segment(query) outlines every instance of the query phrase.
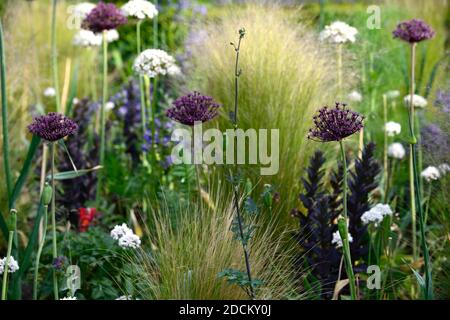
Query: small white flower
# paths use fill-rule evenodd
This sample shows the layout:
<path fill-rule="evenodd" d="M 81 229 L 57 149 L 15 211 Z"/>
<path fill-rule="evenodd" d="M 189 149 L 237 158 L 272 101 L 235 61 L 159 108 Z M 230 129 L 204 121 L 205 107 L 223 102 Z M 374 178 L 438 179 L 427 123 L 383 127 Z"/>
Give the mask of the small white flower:
<path fill-rule="evenodd" d="M 417 108 L 424 108 L 426 107 L 428 103 L 426 99 L 423 97 L 419 95 L 414 94 L 413 97 L 413 106 Z M 404 97 L 404 103 L 406 107 L 409 107 L 410 105 L 411 96 L 409 95 L 408 95 Z"/>
<path fill-rule="evenodd" d="M 450 167 L 447 163 L 443 163 L 438 166 L 439 172 L 440 170 L 441 175 L 445 175 L 446 173 L 450 171 Z"/>
<path fill-rule="evenodd" d="M 106 111 L 110 111 L 110 110 L 114 109 L 115 106 L 113 102 L 109 101 L 105 104 L 105 109 Z"/>
<path fill-rule="evenodd" d="M 73 39 L 73 44 L 76 46 L 88 47 L 99 46 L 102 44 L 102 39 L 101 35 L 96 34 L 89 30 L 80 29 L 75 35 Z"/>
<path fill-rule="evenodd" d="M 438 168 L 437 168 L 433 166 L 429 166 L 421 172 L 421 176 L 428 182 L 430 182 L 433 180 L 437 180 L 439 179 L 441 175 Z"/>
<path fill-rule="evenodd" d="M 56 92 L 55 88 L 51 87 L 49 87 L 45 89 L 43 93 L 45 97 L 55 97 L 56 93 Z"/>
<path fill-rule="evenodd" d="M 382 222 L 385 216 L 392 216 L 393 212 L 389 205 L 387 204 L 378 204 L 372 208 L 364 213 L 361 217 L 362 222 L 366 225 L 373 222 L 375 226 Z"/>
<path fill-rule="evenodd" d="M 115 240 L 118 240 L 126 234 L 132 232 L 130 233 L 134 232 L 124 223 L 121 225 L 117 225 L 112 229 L 110 233 L 111 237 Z"/>
<path fill-rule="evenodd" d="M 159 75 L 175 75 L 179 73 L 179 69 L 175 63 L 175 59 L 164 51 L 159 49 L 147 49 L 142 52 L 134 61 L 133 69 L 136 73 L 153 78 Z"/>
<path fill-rule="evenodd" d="M 82 2 L 84 3 L 75 4 L 77 5 L 72 6 L 72 14 L 76 16 L 81 20 L 84 20 L 89 14 L 96 6 L 95 4 L 87 2 Z"/>
<path fill-rule="evenodd" d="M 78 298 L 69 296 L 67 297 L 60 298 L 60 300 L 78 300 L 76 299 Z"/>
<path fill-rule="evenodd" d="M 400 143 L 393 143 L 388 146 L 388 156 L 389 156 L 396 159 L 403 159 L 406 153 L 406 152 L 402 144 Z"/>
<path fill-rule="evenodd" d="M 401 130 L 401 126 L 400 124 L 396 122 L 390 121 L 385 124 L 385 130 L 388 136 L 392 137 L 398 134 L 400 134 Z"/>
<path fill-rule="evenodd" d="M 330 25 L 326 26 L 324 30 L 320 34 L 319 40 L 323 41 L 325 40 L 334 43 L 338 43 L 355 42 L 356 38 L 355 37 L 358 32 L 357 29 L 343 22 L 339 21 L 335 21 Z"/>
<path fill-rule="evenodd" d="M 13 273 L 19 270 L 19 266 L 17 262 L 14 258 L 13 256 L 10 256 L 9 262 L 8 267 L 9 265 L 8 271 L 9 273 Z M 0 259 L 0 274 L 3 274 L 5 270 L 5 266 L 7 258 L 8 257 L 3 257 L 5 258 Z"/>
<path fill-rule="evenodd" d="M 158 13 L 158 11 L 154 5 L 150 2 L 145 0 L 131 0 L 121 7 L 122 10 L 126 16 L 131 16 L 136 17 L 136 18 L 141 20 L 146 18 L 146 17 L 150 19 L 154 18 Z"/>
<path fill-rule="evenodd" d="M 349 101 L 354 102 L 361 102 L 362 100 L 362 95 L 357 91 L 356 90 L 352 91 L 350 94 L 349 93 L 347 97 Z"/>
<path fill-rule="evenodd" d="M 141 242 L 140 238 L 138 236 L 131 232 L 130 232 L 126 234 L 119 239 L 119 246 L 120 246 L 124 248 L 137 248 L 140 246 Z"/>
<path fill-rule="evenodd" d="M 81 101 L 76 97 L 74 97 L 72 101 L 72 104 L 75 105 L 79 103 Z"/>
<path fill-rule="evenodd" d="M 341 237 L 339 233 L 339 231 L 337 231 L 333 233 L 333 238 L 331 242 L 333 244 L 335 244 L 336 248 L 342 247 L 343 245 Z M 353 239 L 350 233 L 349 232 L 348 237 L 349 242 L 353 242 Z"/>
<path fill-rule="evenodd" d="M 399 97 L 400 95 L 400 91 L 398 90 L 392 90 L 387 92 L 386 91 L 385 96 L 389 99 L 394 99 Z"/>

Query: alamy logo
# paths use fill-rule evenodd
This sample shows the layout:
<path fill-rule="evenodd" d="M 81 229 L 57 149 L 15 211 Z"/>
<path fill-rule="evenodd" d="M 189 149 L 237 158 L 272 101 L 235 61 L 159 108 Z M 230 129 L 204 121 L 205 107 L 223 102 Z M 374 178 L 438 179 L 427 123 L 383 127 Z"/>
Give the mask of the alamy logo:
<path fill-rule="evenodd" d="M 244 131 L 243 129 L 227 129 L 224 133 L 218 129 L 211 128 L 204 131 L 201 122 L 196 122 L 192 130 L 180 128 L 174 130 L 171 137 L 172 141 L 178 142 L 172 151 L 171 159 L 174 164 L 216 164 L 220 165 L 225 164 L 241 164 L 260 165 L 260 175 L 274 175 L 278 173 L 279 167 L 279 129 L 248 129 Z"/>

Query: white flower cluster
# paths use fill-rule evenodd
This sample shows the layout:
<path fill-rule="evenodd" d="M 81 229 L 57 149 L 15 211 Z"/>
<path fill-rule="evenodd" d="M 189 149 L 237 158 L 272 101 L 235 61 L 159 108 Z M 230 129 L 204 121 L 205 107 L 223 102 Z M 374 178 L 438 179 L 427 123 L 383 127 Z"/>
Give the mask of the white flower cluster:
<path fill-rule="evenodd" d="M 421 172 L 421 176 L 428 182 L 430 182 L 433 180 L 437 180 L 441 177 L 441 173 L 437 167 L 433 166 L 429 166 Z"/>
<path fill-rule="evenodd" d="M 396 90 L 392 90 L 387 92 L 386 91 L 385 96 L 389 99 L 394 99 L 399 97 L 400 95 L 400 91 Z"/>
<path fill-rule="evenodd" d="M 116 300 L 132 300 L 132 296 L 130 295 L 124 295 L 122 296 L 121 296 L 115 299 Z"/>
<path fill-rule="evenodd" d="M 46 97 L 54 97 L 56 95 L 56 91 L 55 88 L 51 87 L 49 87 L 44 90 L 43 95 Z"/>
<path fill-rule="evenodd" d="M 392 137 L 398 134 L 400 134 L 401 130 L 401 126 L 399 123 L 391 121 L 390 121 L 385 124 L 385 130 L 388 136 Z"/>
<path fill-rule="evenodd" d="M 342 247 L 343 245 L 343 244 L 339 231 L 337 231 L 333 233 L 333 238 L 331 242 L 333 244 L 335 244 L 336 248 Z M 349 232 L 348 237 L 349 242 L 353 242 L 353 239 L 351 234 Z"/>
<path fill-rule="evenodd" d="M 378 204 L 372 208 L 364 213 L 361 217 L 361 221 L 366 225 L 370 223 L 374 223 L 375 225 L 376 226 L 383 221 L 384 217 L 387 216 L 392 216 L 393 212 L 389 205 L 387 204 Z"/>
<path fill-rule="evenodd" d="M 402 144 L 400 143 L 393 143 L 388 146 L 388 156 L 397 159 L 403 159 L 406 153 L 406 152 Z"/>
<path fill-rule="evenodd" d="M 181 71 L 175 63 L 175 59 L 164 51 L 159 49 L 146 49 L 135 59 L 133 67 L 134 71 L 141 75 L 146 76 L 153 78 L 159 75 L 177 75 L 181 73 Z"/>
<path fill-rule="evenodd" d="M 8 271 L 9 273 L 13 273 L 19 270 L 19 266 L 17 262 L 14 258 L 15 257 L 10 256 L 9 262 L 8 265 Z M 0 274 L 3 274 L 5 270 L 5 266 L 7 258 L 5 257 L 1 259 L 0 260 Z"/>
<path fill-rule="evenodd" d="M 60 300 L 77 300 L 77 298 L 75 297 L 70 296 L 66 297 L 60 298 Z"/>
<path fill-rule="evenodd" d="M 77 5 L 72 6 L 72 14 L 81 19 L 85 19 L 87 16 L 96 6 L 95 4 L 87 2 L 82 2 L 84 3 L 75 4 Z"/>
<path fill-rule="evenodd" d="M 423 97 L 419 95 L 414 94 L 413 97 L 413 106 L 417 108 L 424 108 L 426 107 L 428 103 L 426 99 Z M 404 103 L 406 107 L 409 107 L 410 105 L 411 97 L 412 96 L 408 95 L 404 97 Z"/>
<path fill-rule="evenodd" d="M 441 175 L 446 175 L 450 170 L 450 165 L 446 164 L 448 163 L 443 163 L 438 166 L 439 172 L 440 170 Z"/>
<path fill-rule="evenodd" d="M 359 94 L 359 92 L 355 90 L 353 91 L 349 94 L 348 93 L 347 99 L 352 102 L 361 102 L 362 100 L 362 96 L 360 92 Z"/>
<path fill-rule="evenodd" d="M 355 42 L 356 38 L 355 37 L 358 32 L 357 29 L 343 22 L 339 21 L 335 21 L 330 25 L 326 26 L 324 30 L 320 34 L 319 40 L 323 41 L 325 40 L 337 44 L 349 42 Z"/>
<path fill-rule="evenodd" d="M 111 230 L 110 234 L 113 239 L 118 241 L 119 246 L 123 247 L 124 248 L 137 248 L 140 246 L 141 242 L 140 238 L 136 235 L 134 233 L 124 222 L 122 225 L 117 225 Z"/>
<path fill-rule="evenodd" d="M 75 35 L 73 40 L 73 44 L 77 46 L 90 47 L 101 46 L 102 42 L 103 42 L 103 38 L 102 34 L 96 34 L 89 30 L 80 29 Z M 117 30 L 113 29 L 107 31 L 106 35 L 106 39 L 108 43 L 110 43 L 119 39 L 119 34 Z"/>
<path fill-rule="evenodd" d="M 142 20 L 143 19 L 147 18 L 151 19 L 155 17 L 158 13 L 158 11 L 156 7 L 150 2 L 145 0 L 131 0 L 121 7 L 122 10 L 126 16 L 132 16 Z"/>

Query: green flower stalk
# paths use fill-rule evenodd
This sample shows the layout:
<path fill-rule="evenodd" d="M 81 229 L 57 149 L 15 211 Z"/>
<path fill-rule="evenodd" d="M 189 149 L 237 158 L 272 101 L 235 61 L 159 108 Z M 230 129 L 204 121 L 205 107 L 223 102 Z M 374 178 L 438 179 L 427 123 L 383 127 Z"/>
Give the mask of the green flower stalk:
<path fill-rule="evenodd" d="M 39 267 L 40 259 L 45 242 L 46 238 L 48 221 L 48 207 L 53 197 L 53 193 L 52 188 L 48 183 L 46 183 L 42 193 L 41 200 L 44 206 L 43 219 L 43 226 L 42 237 L 39 242 L 38 250 L 36 254 L 35 267 L 34 273 L 33 294 L 33 299 L 37 301 L 38 295 L 38 285 Z"/>
<path fill-rule="evenodd" d="M 3 146 L 3 153 L 4 167 L 6 180 L 7 194 L 9 203 L 12 193 L 12 178 L 10 165 L 9 158 L 9 144 L 8 121 L 8 108 L 7 104 L 6 81 L 6 64 L 4 46 L 4 41 L 3 28 L 0 20 L 0 75 L 1 93 L 2 115 L 2 124 Z"/>
<path fill-rule="evenodd" d="M 8 274 L 10 271 L 10 266 L 12 247 L 17 225 L 16 220 L 17 222 L 17 212 L 15 209 L 11 209 L 10 212 L 10 221 L 8 241 L 7 249 L 7 253 L 6 260 L 4 266 L 2 284 L 2 293 L 1 300 L 6 300 L 7 298 L 8 278 Z"/>
<path fill-rule="evenodd" d="M 142 75 L 139 75 L 139 82 L 141 110 L 141 117 L 142 135 L 142 139 L 144 142 L 146 130 L 146 111 L 145 113 L 146 107 L 145 109 L 146 101 L 145 103 L 146 98 L 144 84 L 144 80 Z M 142 20 L 138 20 L 137 23 L 136 27 L 137 45 L 137 54 L 138 56 L 141 52 L 141 28 Z M 145 162 L 146 156 L 146 154 L 144 150 L 142 150 L 142 161 Z"/>
<path fill-rule="evenodd" d="M 421 20 L 415 19 L 400 23 L 393 32 L 394 38 L 398 38 L 408 43 L 411 49 L 410 92 L 410 104 L 408 110 L 409 115 L 410 147 L 410 178 L 411 200 L 411 205 L 413 236 L 413 242 L 416 241 L 416 224 L 415 209 L 417 209 L 419 224 L 421 246 L 423 251 L 425 275 L 424 285 L 421 285 L 425 299 L 433 299 L 433 292 L 431 266 L 431 261 L 428 248 L 426 241 L 425 226 L 425 218 L 422 209 L 421 190 L 420 186 L 417 153 L 417 140 L 414 127 L 415 123 L 414 97 L 415 89 L 415 69 L 416 47 L 419 42 L 433 38 L 435 33 L 431 27 Z"/>
<path fill-rule="evenodd" d="M 52 191 L 51 206 L 52 231 L 52 256 L 54 260 L 58 257 L 57 242 L 56 219 L 56 213 L 55 190 L 55 177 L 54 179 L 55 171 L 54 173 L 55 167 L 55 144 L 54 141 L 51 145 L 51 187 Z M 58 282 L 57 273 L 56 269 L 53 269 L 53 281 L 54 299 L 59 301 L 59 297 Z"/>

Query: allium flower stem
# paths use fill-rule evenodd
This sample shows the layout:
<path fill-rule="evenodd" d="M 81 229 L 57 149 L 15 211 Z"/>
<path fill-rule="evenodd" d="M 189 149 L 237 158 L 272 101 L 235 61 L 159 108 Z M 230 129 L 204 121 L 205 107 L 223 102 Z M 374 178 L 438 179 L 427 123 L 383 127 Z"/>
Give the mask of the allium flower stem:
<path fill-rule="evenodd" d="M 142 143 L 145 144 L 146 123 L 145 106 L 145 93 L 143 76 L 139 74 L 139 85 L 140 93 L 141 115 L 142 137 Z M 137 53 L 138 57 L 141 52 L 141 28 L 142 20 L 138 20 L 136 28 L 137 38 Z M 142 151 L 142 161 L 145 161 L 145 156 L 146 154 L 144 148 Z"/>
<path fill-rule="evenodd" d="M 8 109 L 7 105 L 6 82 L 6 64 L 4 48 L 4 43 L 3 28 L 0 20 L 0 79 L 1 87 L 2 121 L 3 147 L 3 157 L 7 191 L 8 195 L 8 199 L 10 199 L 12 192 L 12 179 L 9 158 L 9 145 L 8 122 Z"/>
<path fill-rule="evenodd" d="M 340 43 L 336 45 L 337 49 L 337 60 L 338 84 L 338 94 L 339 98 L 341 98 L 342 92 L 342 46 L 344 46 Z"/>
<path fill-rule="evenodd" d="M 159 45 L 158 40 L 158 16 L 160 15 L 156 15 L 153 19 L 153 48 L 157 49 Z M 158 0 L 155 0 L 153 1 L 156 8 L 158 7 Z"/>
<path fill-rule="evenodd" d="M 411 43 L 411 66 L 410 89 L 409 125 L 411 138 L 410 145 L 410 186 L 412 186 L 411 199 L 411 203 L 412 209 L 414 200 L 417 210 L 419 222 L 419 226 L 421 238 L 420 237 L 424 260 L 425 277 L 424 298 L 427 299 L 433 299 L 431 265 L 429 253 L 426 241 L 425 228 L 425 223 L 422 206 L 419 177 L 416 148 L 417 140 L 415 136 L 414 127 L 415 118 L 414 117 L 414 106 L 413 101 L 415 81 L 415 56 L 417 43 Z M 415 233 L 416 226 L 414 222 L 413 225 L 413 232 Z M 412 238 L 415 242 L 416 237 Z"/>
<path fill-rule="evenodd" d="M 156 115 L 158 103 L 157 99 L 158 99 L 157 87 L 158 85 L 158 77 L 156 76 L 152 79 L 153 81 L 152 87 L 153 93 L 152 91 L 153 95 L 151 103 L 152 124 L 152 149 L 153 157 L 156 162 L 156 136 L 155 138 L 156 130 L 156 122 L 155 124 L 156 119 Z"/>
<path fill-rule="evenodd" d="M 352 300 L 357 300 L 356 287 L 355 277 L 354 275 L 351 258 L 349 240 L 348 235 L 348 231 L 347 220 L 348 222 L 347 203 L 348 181 L 347 165 L 345 152 L 343 140 L 339 140 L 339 145 L 340 143 L 341 158 L 343 166 L 343 217 L 344 221 L 343 226 L 339 229 L 343 228 L 345 232 L 340 232 L 341 238 L 343 242 L 343 251 L 345 262 L 346 270 L 349 281 L 350 289 Z"/>
<path fill-rule="evenodd" d="M 55 181 L 54 177 L 55 173 L 55 155 L 56 143 L 52 141 L 51 146 L 51 186 L 52 190 L 51 207 L 52 231 L 52 247 L 53 259 L 56 259 L 58 257 L 57 244 L 56 221 L 56 204 L 55 197 L 56 199 L 55 186 Z M 59 295 L 58 284 L 57 273 L 56 269 L 53 269 L 53 279 L 54 299 L 59 301 Z"/>
<path fill-rule="evenodd" d="M 14 230 L 10 230 L 9 233 L 8 241 L 7 252 L 6 260 L 4 268 L 2 286 L 2 295 L 1 300 L 6 300 L 7 298 L 7 287 L 8 280 L 9 266 L 11 255 L 13 241 L 14 235 Z"/>
<path fill-rule="evenodd" d="M 388 137 L 386 129 L 384 129 L 384 141 L 383 168 L 384 166 L 383 170 L 384 192 L 384 202 L 387 203 L 388 191 L 388 141 Z M 383 116 L 384 126 L 386 126 L 387 120 L 387 96 L 383 94 Z"/>
<path fill-rule="evenodd" d="M 108 91 L 108 83 L 107 79 L 108 73 L 108 51 L 107 30 L 104 30 L 102 34 L 103 36 L 103 82 L 102 103 L 100 113 L 100 150 L 99 161 L 101 166 L 105 165 L 104 164 L 105 152 L 105 127 L 106 107 Z M 98 208 L 101 192 L 102 192 L 103 174 L 99 173 L 98 176 L 96 199 L 97 206 Z"/>
<path fill-rule="evenodd" d="M 60 94 L 59 90 L 58 71 L 57 57 L 56 34 L 56 14 L 57 0 L 53 0 L 52 5 L 52 14 L 51 35 L 51 39 L 52 61 L 53 81 L 53 85 L 55 90 L 55 94 L 56 112 L 61 112 Z"/>

